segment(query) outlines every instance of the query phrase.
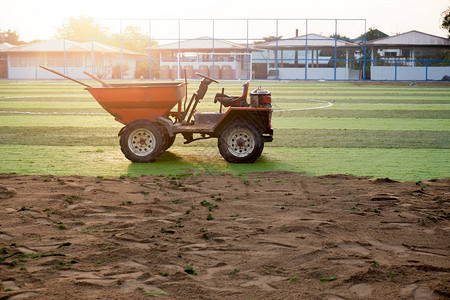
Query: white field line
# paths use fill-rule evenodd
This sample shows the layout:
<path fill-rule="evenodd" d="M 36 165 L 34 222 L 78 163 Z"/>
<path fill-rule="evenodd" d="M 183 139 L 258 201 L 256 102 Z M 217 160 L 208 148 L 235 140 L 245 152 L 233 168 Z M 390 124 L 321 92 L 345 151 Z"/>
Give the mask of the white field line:
<path fill-rule="evenodd" d="M 340 102 L 342 103 L 335 103 L 341 106 L 344 105 L 348 106 L 357 105 L 397 105 L 402 106 L 400 105 L 419 106 L 417 105 L 424 106 L 433 106 L 437 105 L 437 106 L 441 105 L 446 106 L 446 105 L 450 105 L 450 103 L 431 103 L 433 104 L 425 103 L 427 104 L 421 103 L 344 103 Z M 286 104 L 290 105 L 295 104 L 304 104 L 307 102 L 278 102 L 275 104 L 279 104 L 283 105 Z M 301 100 L 304 101 L 309 101 L 307 100 Z M 30 102 L 24 101 L 25 102 L 29 103 Z M 61 103 L 65 103 L 67 102 L 63 102 Z M 80 103 L 84 103 L 86 102 L 82 102 Z M 315 101 L 313 100 L 312 100 L 310 101 Z M 16 102 L 17 101 L 13 102 L 16 103 Z"/>
<path fill-rule="evenodd" d="M 69 113 L 57 112 L 35 112 L 13 111 L 0 111 L 1 114 L 18 114 L 41 115 L 111 115 L 108 113 L 75 113 L 77 112 L 72 113 L 68 112 Z M 273 112 L 281 112 L 298 111 L 318 109 L 325 108 L 333 106 L 333 103 L 327 101 L 319 100 L 305 100 L 309 101 L 326 104 L 318 107 L 301 108 L 295 109 L 273 109 Z M 413 104 L 407 103 L 403 104 L 381 103 L 371 103 L 368 105 L 425 105 L 423 104 Z M 367 105 L 368 103 L 350 103 L 347 105 Z M 280 104 L 287 104 L 294 105 L 300 103 L 277 103 Z M 450 104 L 425 104 L 428 105 L 450 105 Z M 340 103 L 341 106 L 344 103 Z M 61 102 L 64 103 L 66 102 Z"/>
<path fill-rule="evenodd" d="M 1 114 L 19 114 L 38 115 L 111 115 L 108 113 L 86 113 L 78 112 L 80 113 L 74 112 L 75 113 L 67 112 L 68 113 L 60 112 L 34 112 L 14 111 L 0 111 Z"/>
<path fill-rule="evenodd" d="M 409 103 L 339 103 L 339 105 L 350 105 L 348 106 L 355 105 L 400 105 L 418 106 L 417 105 L 425 106 L 446 105 L 450 105 L 449 103 Z"/>
<path fill-rule="evenodd" d="M 326 104 L 325 105 L 317 107 L 302 108 L 294 109 L 274 109 L 273 112 L 282 112 L 295 111 L 299 111 L 308 110 L 325 108 L 333 106 L 333 103 L 327 101 L 321 100 L 316 100 L 306 99 L 306 101 L 310 101 L 320 103 Z"/>
<path fill-rule="evenodd" d="M 54 98 L 73 97 L 87 97 L 91 95 L 79 94 L 68 94 L 66 95 L 37 95 L 19 96 L 1 96 L 0 99 L 12 99 L 31 98 Z"/>

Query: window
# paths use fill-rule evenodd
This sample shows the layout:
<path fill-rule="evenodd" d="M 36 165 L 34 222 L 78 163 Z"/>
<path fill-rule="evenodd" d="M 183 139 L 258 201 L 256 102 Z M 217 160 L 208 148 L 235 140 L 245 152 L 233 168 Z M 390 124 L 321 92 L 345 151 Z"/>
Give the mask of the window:
<path fill-rule="evenodd" d="M 393 51 L 385 51 L 385 55 L 383 56 L 388 57 L 395 57 L 397 56 L 397 52 Z"/>
<path fill-rule="evenodd" d="M 99 67 L 110 66 L 111 64 L 111 58 L 102 57 L 96 56 L 94 56 L 94 67 Z M 85 57 L 85 68 L 92 67 L 92 56 L 90 55 Z M 75 59 L 74 61 L 76 61 Z"/>
<path fill-rule="evenodd" d="M 295 50 L 284 50 L 282 54 L 282 64 L 287 67 L 291 66 L 295 64 L 296 52 Z"/>
<path fill-rule="evenodd" d="M 47 66 L 50 67 L 63 67 L 64 65 L 64 60 L 62 55 L 57 53 L 48 53 L 47 56 Z"/>
<path fill-rule="evenodd" d="M 70 56 L 66 57 L 66 66 L 69 67 L 82 67 L 83 63 L 83 59 L 81 55 L 68 55 Z"/>

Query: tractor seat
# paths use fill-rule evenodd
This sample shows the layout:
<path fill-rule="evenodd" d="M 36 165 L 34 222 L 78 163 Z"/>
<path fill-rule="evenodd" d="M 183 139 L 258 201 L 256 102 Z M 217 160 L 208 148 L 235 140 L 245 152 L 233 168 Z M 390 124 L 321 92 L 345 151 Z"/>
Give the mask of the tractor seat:
<path fill-rule="evenodd" d="M 223 93 L 217 93 L 215 97 L 214 102 L 215 104 L 218 100 L 224 107 L 248 107 L 249 105 L 246 101 L 247 96 L 248 92 L 249 83 L 247 80 L 247 83 L 243 85 L 244 91 L 243 89 L 243 94 L 240 96 L 229 96 Z"/>

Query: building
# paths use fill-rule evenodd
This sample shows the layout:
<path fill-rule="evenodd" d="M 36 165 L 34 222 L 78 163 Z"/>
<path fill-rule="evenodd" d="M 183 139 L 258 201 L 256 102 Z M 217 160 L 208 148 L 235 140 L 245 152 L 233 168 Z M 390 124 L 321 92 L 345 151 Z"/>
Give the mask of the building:
<path fill-rule="evenodd" d="M 218 79 L 249 79 L 251 75 L 251 51 L 256 51 L 251 47 L 242 45 L 229 41 L 210 38 L 212 37 L 202 37 L 194 39 L 186 40 L 155 46 L 151 50 L 152 59 L 159 61 L 160 67 L 160 79 L 169 79 L 184 78 L 184 71 L 186 71 L 187 78 L 197 78 L 195 75 L 196 72 Z"/>
<path fill-rule="evenodd" d="M 298 80 L 312 79 L 317 80 L 321 79 L 332 80 L 355 80 L 362 79 L 361 67 L 363 60 L 358 60 L 354 59 L 354 53 L 362 47 L 357 44 L 343 39 L 322 36 L 317 34 L 309 34 L 286 39 L 278 39 L 257 45 L 258 48 L 266 51 L 265 59 L 255 59 L 253 64 L 258 64 L 263 63 L 267 64 L 268 75 L 267 79 L 275 79 Z M 256 70 L 261 68 L 255 65 Z"/>
<path fill-rule="evenodd" d="M 372 59 L 371 62 L 371 80 L 440 80 L 445 76 L 450 74 L 450 61 L 444 61 L 449 58 L 450 50 L 450 43 L 449 39 L 413 30 L 408 32 L 389 37 L 381 38 L 373 40 L 367 42 L 367 46 L 370 50 Z"/>
<path fill-rule="evenodd" d="M 8 58 L 6 53 L 4 53 L 0 52 L 0 79 L 3 78 L 7 78 L 7 74 Z M 14 46 L 8 43 L 0 43 L 0 51 L 14 47 Z"/>
<path fill-rule="evenodd" d="M 90 78 L 82 72 L 86 70 L 102 79 L 119 78 L 128 79 L 135 78 L 135 74 L 136 64 L 138 60 L 148 56 L 136 52 L 95 42 L 79 42 L 59 39 L 18 46 L 0 48 L 0 57 L 8 63 L 0 64 L 0 78 L 15 79 L 51 79 L 60 78 L 59 76 L 39 68 L 40 64 L 76 79 L 85 79 Z"/>

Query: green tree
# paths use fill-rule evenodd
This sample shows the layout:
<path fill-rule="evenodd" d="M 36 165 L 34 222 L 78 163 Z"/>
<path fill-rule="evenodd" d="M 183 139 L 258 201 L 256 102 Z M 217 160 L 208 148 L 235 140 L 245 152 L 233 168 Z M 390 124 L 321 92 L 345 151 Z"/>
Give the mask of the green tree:
<path fill-rule="evenodd" d="M 364 38 L 368 41 L 386 37 L 390 36 L 371 26 L 365 34 L 364 33 L 357 37 L 358 40 L 359 38 L 359 43 L 361 47 L 361 48 L 358 52 L 357 50 L 358 56 L 362 58 L 365 53 L 366 60 L 369 61 L 372 59 L 377 59 L 377 51 L 375 51 L 375 57 L 371 58 L 371 52 L 369 48 L 366 48 L 366 50 L 364 54 Z M 366 64 L 365 73 L 366 75 L 366 79 L 370 79 L 371 74 L 370 63 L 371 62 L 369 62 L 367 63 Z M 357 68 L 363 69 L 363 63 L 362 61 L 358 61 L 353 65 Z"/>
<path fill-rule="evenodd" d="M 113 46 L 120 47 L 124 49 L 135 51 L 141 53 L 149 53 L 150 43 L 150 39 L 148 35 L 141 33 L 141 29 L 135 26 L 129 25 L 123 31 L 122 37 L 120 34 L 113 34 L 110 36 L 111 40 L 105 42 Z M 143 78 L 148 79 L 150 74 L 149 69 L 150 68 L 149 61 L 144 59 L 136 62 L 135 78 Z M 159 62 L 153 60 L 152 65 L 152 74 L 155 78 L 159 73 Z M 156 41 L 152 39 L 151 44 L 153 46 L 157 45 Z"/>
<path fill-rule="evenodd" d="M 9 29 L 6 31 L 0 31 L 0 43 L 8 43 L 14 45 L 18 45 L 25 44 L 25 42 L 19 40 L 19 36 L 16 31 L 13 31 Z"/>
<path fill-rule="evenodd" d="M 388 37 L 388 35 L 377 29 L 373 27 L 370 27 L 366 33 L 365 32 L 366 41 L 368 41 L 386 37 Z M 364 38 L 364 34 L 362 34 L 357 38 L 363 40 Z"/>
<path fill-rule="evenodd" d="M 278 38 L 275 36 L 269 36 L 265 37 L 262 37 L 262 40 L 264 41 L 255 41 L 254 44 L 260 44 L 268 42 L 275 42 L 277 38 L 278 40 L 282 39 L 283 36 L 279 36 Z"/>
<path fill-rule="evenodd" d="M 149 43 L 149 35 L 141 33 L 141 29 L 135 26 L 129 25 L 124 30 L 122 36 L 119 34 L 113 34 L 109 37 L 113 40 L 107 42 L 111 45 L 119 47 L 121 46 L 125 49 L 132 50 L 138 52 L 147 52 L 150 46 Z M 152 46 L 157 45 L 156 41 L 152 41 Z"/>
<path fill-rule="evenodd" d="M 344 35 L 337 34 L 337 39 L 349 40 L 350 38 Z M 333 34 L 328 37 L 332 38 L 335 38 L 336 34 Z"/>
<path fill-rule="evenodd" d="M 441 15 L 443 19 L 442 18 L 441 28 L 447 30 L 448 32 L 448 37 L 450 37 L 450 7 L 448 7 Z"/>
<path fill-rule="evenodd" d="M 107 38 L 109 29 L 101 26 L 99 23 L 95 22 L 92 17 L 80 16 L 80 18 L 78 19 L 72 17 L 68 19 L 66 23 L 61 27 L 57 29 L 56 38 L 63 38 L 77 40 L 103 39 Z"/>

